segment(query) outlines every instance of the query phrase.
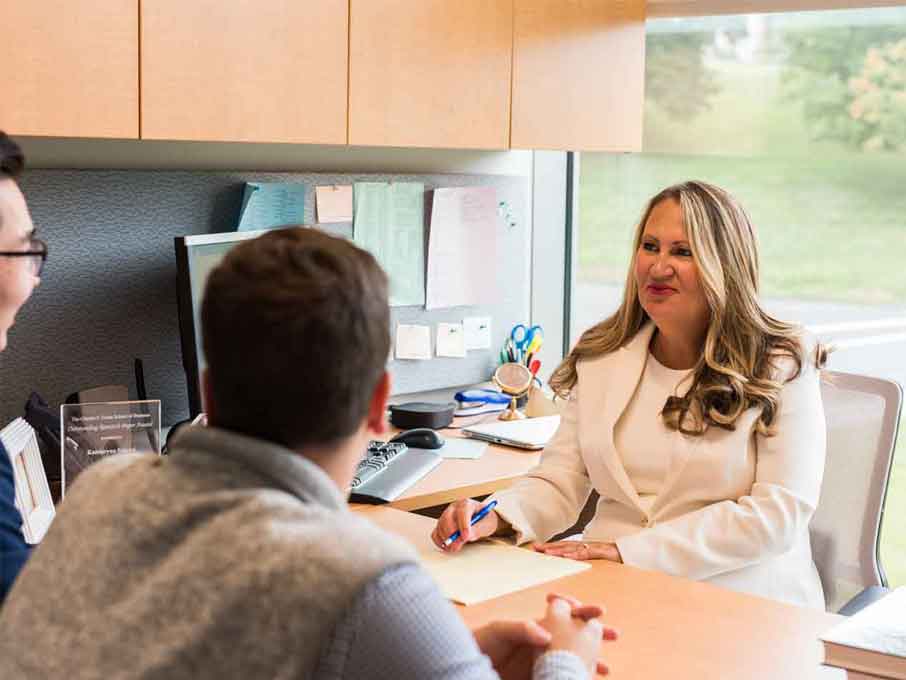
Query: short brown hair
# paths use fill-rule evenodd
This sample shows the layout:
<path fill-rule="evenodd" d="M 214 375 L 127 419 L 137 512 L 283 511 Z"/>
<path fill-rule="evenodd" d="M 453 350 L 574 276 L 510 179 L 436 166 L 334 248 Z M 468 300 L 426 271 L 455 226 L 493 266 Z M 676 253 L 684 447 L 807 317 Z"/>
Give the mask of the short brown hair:
<path fill-rule="evenodd" d="M 24 168 L 25 162 L 24 154 L 18 144 L 14 141 L 4 132 L 0 130 L 0 177 L 4 176 L 14 178 L 18 176 Z"/>
<path fill-rule="evenodd" d="M 0 179 L 9 178 L 15 179 L 23 170 L 25 163 L 25 158 L 20 146 L 4 132 L 0 130 Z M 0 226 L 2 226 L 2 221 L 0 221 Z"/>
<path fill-rule="evenodd" d="M 295 227 L 277 230 L 237 245 L 209 275 L 202 305 L 202 333 L 214 410 L 214 425 L 295 448 L 313 444 L 327 444 L 353 434 L 367 414 L 372 394 L 383 374 L 390 349 L 388 279 L 372 255 L 345 240 L 311 228 Z"/>

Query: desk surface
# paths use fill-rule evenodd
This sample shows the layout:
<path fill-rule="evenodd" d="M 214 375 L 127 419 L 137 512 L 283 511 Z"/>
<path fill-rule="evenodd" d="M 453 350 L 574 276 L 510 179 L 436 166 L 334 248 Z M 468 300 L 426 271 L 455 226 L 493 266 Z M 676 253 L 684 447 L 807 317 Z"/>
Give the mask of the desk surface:
<path fill-rule="evenodd" d="M 603 645 L 602 652 L 614 678 L 650 679 L 779 680 L 846 680 L 844 671 L 822 666 L 822 647 L 817 637 L 842 618 L 836 615 L 804 609 L 695 582 L 604 561 L 595 561 L 591 570 L 477 605 L 457 608 L 470 627 L 496 619 L 533 618 L 542 615 L 546 592 L 558 592 L 607 606 L 607 622 L 621 631 L 619 641 Z M 381 527 L 405 537 L 420 551 L 434 550 L 428 536 L 435 520 L 385 507 L 360 506 L 360 510 Z"/>
<path fill-rule="evenodd" d="M 475 460 L 459 459 L 445 459 L 440 465 L 400 496 L 391 506 L 403 510 L 413 510 L 451 502 L 461 498 L 489 494 L 506 487 L 538 463 L 541 452 L 489 444 L 481 458 Z M 459 430 L 444 430 L 440 433 L 445 437 L 463 436 Z"/>

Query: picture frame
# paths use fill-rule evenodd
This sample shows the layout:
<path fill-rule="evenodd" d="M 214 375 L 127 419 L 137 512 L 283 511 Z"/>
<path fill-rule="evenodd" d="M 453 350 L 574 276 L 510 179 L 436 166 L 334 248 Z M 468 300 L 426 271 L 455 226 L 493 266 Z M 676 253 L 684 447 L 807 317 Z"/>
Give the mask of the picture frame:
<path fill-rule="evenodd" d="M 13 471 L 15 488 L 15 504 L 21 515 L 23 522 L 22 529 L 26 542 L 33 545 L 41 542 L 55 516 L 55 509 L 40 452 L 35 431 L 22 417 L 15 419 L 0 431 L 0 439 L 9 456 Z"/>

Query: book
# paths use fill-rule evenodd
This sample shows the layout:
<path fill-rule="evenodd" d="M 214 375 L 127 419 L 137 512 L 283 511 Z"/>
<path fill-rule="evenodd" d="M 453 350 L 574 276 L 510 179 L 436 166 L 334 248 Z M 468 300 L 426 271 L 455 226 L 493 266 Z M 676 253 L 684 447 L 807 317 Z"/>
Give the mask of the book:
<path fill-rule="evenodd" d="M 852 671 L 851 677 L 859 677 L 855 673 L 874 675 L 895 680 L 906 680 L 906 587 L 901 587 L 837 625 L 820 637 L 824 644 L 825 664 L 842 668 Z"/>

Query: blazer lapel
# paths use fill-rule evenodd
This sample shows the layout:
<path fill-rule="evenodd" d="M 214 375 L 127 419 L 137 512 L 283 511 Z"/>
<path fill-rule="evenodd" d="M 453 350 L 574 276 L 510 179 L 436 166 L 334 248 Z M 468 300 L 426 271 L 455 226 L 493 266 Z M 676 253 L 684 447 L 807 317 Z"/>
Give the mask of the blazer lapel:
<path fill-rule="evenodd" d="M 581 385 L 579 394 L 580 416 L 580 430 L 585 432 L 581 448 L 588 452 L 587 465 L 596 461 L 602 462 L 622 497 L 614 499 L 643 510 L 638 494 L 628 477 L 614 443 L 614 427 L 627 406 L 641 378 L 647 357 L 650 340 L 654 330 L 654 324 L 650 322 L 639 331 L 634 339 L 618 350 L 580 366 Z"/>

